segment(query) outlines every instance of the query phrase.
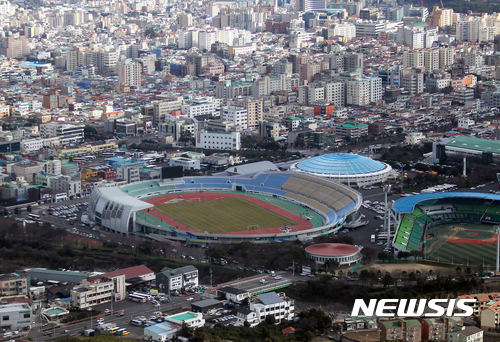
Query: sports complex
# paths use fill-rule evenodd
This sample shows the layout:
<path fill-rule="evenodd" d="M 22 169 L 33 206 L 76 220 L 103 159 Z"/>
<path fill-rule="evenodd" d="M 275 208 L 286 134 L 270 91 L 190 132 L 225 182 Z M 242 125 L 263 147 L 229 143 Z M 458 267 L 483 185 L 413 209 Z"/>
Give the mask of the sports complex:
<path fill-rule="evenodd" d="M 95 187 L 89 199 L 89 218 L 102 227 L 118 233 L 129 234 L 142 234 L 157 240 L 176 240 L 197 243 L 221 242 L 226 243 L 243 241 L 256 242 L 278 242 L 296 240 L 307 241 L 317 236 L 331 233 L 340 228 L 347 215 L 358 210 L 362 203 L 361 195 L 350 187 L 322 178 L 300 172 L 260 172 L 247 177 L 187 177 L 157 181 L 148 181 L 130 184 L 119 187 Z"/>
<path fill-rule="evenodd" d="M 395 201 L 391 214 L 398 224 L 393 241 L 393 246 L 399 251 L 423 251 L 425 259 L 443 262 L 472 265 L 495 266 L 497 235 L 495 231 L 495 225 L 500 225 L 500 195 L 483 193 L 463 192 L 451 192 L 447 193 L 425 194 L 404 197 Z"/>

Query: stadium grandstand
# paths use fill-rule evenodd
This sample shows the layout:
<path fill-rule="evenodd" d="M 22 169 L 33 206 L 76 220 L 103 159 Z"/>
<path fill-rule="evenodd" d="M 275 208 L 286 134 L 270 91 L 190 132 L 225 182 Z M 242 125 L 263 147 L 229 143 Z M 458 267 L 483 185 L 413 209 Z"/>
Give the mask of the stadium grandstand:
<path fill-rule="evenodd" d="M 427 230 L 437 225 L 461 223 L 487 224 L 491 225 L 496 224 L 500 224 L 500 195 L 483 193 L 463 192 L 452 192 L 448 193 L 422 194 L 400 198 L 395 201 L 391 214 L 396 221 L 396 231 L 393 241 L 393 245 L 397 250 L 406 251 L 422 251 L 423 245 Z"/>
<path fill-rule="evenodd" d="M 262 172 L 252 177 L 187 177 L 170 180 L 141 182 L 113 188 L 94 188 L 89 200 L 89 218 L 102 227 L 118 233 L 129 233 L 146 234 L 158 239 L 185 240 L 190 239 L 199 240 L 240 241 L 261 242 L 265 240 L 283 241 L 288 240 L 309 240 L 313 237 L 330 233 L 340 228 L 345 219 L 349 214 L 358 210 L 362 202 L 361 195 L 349 187 L 324 179 L 303 173 L 291 172 Z M 294 213 L 302 218 L 309 224 L 308 229 L 283 229 L 279 230 L 257 229 L 247 232 L 235 231 L 217 234 L 178 228 L 168 224 L 167 220 L 152 216 L 152 212 L 157 204 L 166 203 L 164 199 L 170 200 L 174 197 L 191 200 L 198 200 L 208 193 L 217 193 L 229 195 L 257 196 L 272 205 Z M 306 214 L 311 211 L 311 215 Z"/>

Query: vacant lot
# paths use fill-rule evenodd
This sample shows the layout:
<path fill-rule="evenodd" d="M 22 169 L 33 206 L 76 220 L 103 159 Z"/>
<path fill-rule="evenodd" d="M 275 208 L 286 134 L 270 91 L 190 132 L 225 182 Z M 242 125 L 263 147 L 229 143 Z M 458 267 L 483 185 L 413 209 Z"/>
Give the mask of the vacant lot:
<path fill-rule="evenodd" d="M 238 198 L 228 198 L 215 200 L 188 202 L 183 202 L 168 204 L 164 204 L 155 206 L 156 210 L 195 230 L 202 232 L 217 233 L 221 233 L 246 230 L 251 228 L 257 229 L 297 225 L 297 222 L 282 216 L 258 205 L 244 199 Z"/>

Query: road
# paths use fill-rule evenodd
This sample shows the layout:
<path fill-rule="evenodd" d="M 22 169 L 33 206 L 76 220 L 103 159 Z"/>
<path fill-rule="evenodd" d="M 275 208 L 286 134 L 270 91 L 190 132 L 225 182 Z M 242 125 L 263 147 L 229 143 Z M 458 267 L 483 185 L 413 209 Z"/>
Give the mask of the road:
<path fill-rule="evenodd" d="M 126 328 L 131 333 L 128 338 L 143 339 L 143 327 L 134 326 L 128 323 L 135 317 L 140 316 L 150 317 L 156 311 L 160 311 L 166 313 L 182 309 L 189 310 L 192 303 L 201 300 L 211 298 L 215 298 L 217 294 L 215 289 L 204 293 L 190 294 L 180 297 L 171 297 L 171 302 L 167 304 L 161 304 L 159 308 L 156 307 L 149 302 L 143 303 L 138 303 L 126 300 L 94 306 L 93 309 L 101 312 L 101 314 L 80 322 L 46 330 L 52 334 L 44 336 L 45 332 L 40 330 L 39 316 L 37 316 L 35 326 L 30 331 L 26 337 L 30 337 L 34 341 L 45 341 L 55 337 L 66 335 L 77 335 L 86 329 L 96 328 L 96 319 L 103 318 L 105 323 L 114 322 L 119 328 Z M 296 276 L 294 277 L 291 272 L 284 271 L 280 271 L 275 274 L 281 275 L 283 279 L 277 280 L 268 274 L 264 274 L 247 278 L 237 280 L 224 286 L 230 286 L 253 293 L 260 290 L 269 289 L 277 286 L 291 283 L 294 279 L 299 280 L 304 280 L 304 277 Z M 105 315 L 104 313 L 106 309 L 113 310 L 113 314 Z M 123 312 L 125 316 L 117 316 L 118 312 Z M 262 278 L 266 280 L 266 284 L 261 283 Z M 187 298 L 194 298 L 188 302 Z M 69 333 L 64 333 L 65 330 L 69 330 Z"/>

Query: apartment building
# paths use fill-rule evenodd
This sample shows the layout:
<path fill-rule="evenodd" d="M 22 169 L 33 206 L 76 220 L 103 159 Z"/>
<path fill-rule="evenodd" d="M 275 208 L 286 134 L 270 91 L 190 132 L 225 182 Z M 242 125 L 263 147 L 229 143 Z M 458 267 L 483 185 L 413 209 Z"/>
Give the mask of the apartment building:
<path fill-rule="evenodd" d="M 259 126 L 259 122 L 263 119 L 263 101 L 260 99 L 256 99 L 248 97 L 246 98 L 239 98 L 235 99 L 235 105 L 244 108 L 247 112 L 247 129 L 257 130 Z"/>
<path fill-rule="evenodd" d="M 181 113 L 189 117 L 189 118 L 193 118 L 197 116 L 206 115 L 215 115 L 215 104 L 211 98 L 206 98 L 204 99 L 194 99 L 191 103 L 182 105 L 181 108 Z"/>
<path fill-rule="evenodd" d="M 139 62 L 135 62 L 131 59 L 126 59 L 118 65 L 118 82 L 121 84 L 125 84 L 130 86 L 137 87 L 141 86 L 141 78 L 142 66 Z"/>
<path fill-rule="evenodd" d="M 401 340 L 414 342 L 418 342 L 422 341 L 422 326 L 418 319 L 412 319 L 408 320 L 398 319 L 399 320 L 382 321 L 380 325 L 381 331 L 381 341 L 392 340 Z"/>
<path fill-rule="evenodd" d="M 441 317 L 439 318 L 421 318 L 420 321 L 422 325 L 422 339 L 428 341 L 441 341 L 445 339 L 449 332 L 459 329 L 462 329 L 463 325 L 463 321 L 459 318 L 447 317 Z"/>
<path fill-rule="evenodd" d="M 56 191 L 65 192 L 68 199 L 73 199 L 77 196 L 81 196 L 81 180 L 73 178 L 69 176 L 63 175 L 59 176 L 51 179 L 51 188 Z"/>
<path fill-rule="evenodd" d="M 346 82 L 346 105 L 359 106 L 366 106 L 370 104 L 371 98 L 371 84 L 369 79 L 353 79 L 355 80 L 350 80 Z"/>
<path fill-rule="evenodd" d="M 81 124 L 75 124 L 77 125 L 69 124 L 64 124 L 53 122 L 40 125 L 40 132 L 41 136 L 45 138 L 54 137 L 59 137 L 62 144 L 77 144 L 84 141 L 84 129 L 85 125 Z"/>
<path fill-rule="evenodd" d="M 221 108 L 221 117 L 222 121 L 230 122 L 236 126 L 240 126 L 244 130 L 248 128 L 247 121 L 247 111 L 245 108 L 236 106 L 226 106 Z"/>
<path fill-rule="evenodd" d="M 353 121 L 346 121 L 346 123 L 344 124 L 338 125 L 334 128 L 336 128 L 336 135 L 340 135 L 344 138 L 354 139 L 358 139 L 363 136 L 368 134 L 368 126 L 369 125 L 360 123 Z"/>
<path fill-rule="evenodd" d="M 123 274 L 107 277 L 99 276 L 91 277 L 83 280 L 80 286 L 78 286 L 72 289 L 70 296 L 73 301 L 73 305 L 75 308 L 84 309 L 97 305 L 113 301 L 119 301 L 125 298 L 126 294 L 125 279 L 125 275 Z"/>
<path fill-rule="evenodd" d="M 24 272 L 15 272 L 17 273 L 12 273 L 0 275 L 0 296 L 27 296 L 29 288 L 28 279 L 28 274 Z M 3 327 L 3 321 L 2 324 Z"/>
<path fill-rule="evenodd" d="M 158 101 L 153 102 L 153 123 L 156 125 L 165 121 L 165 115 L 169 114 L 173 111 L 177 110 L 181 110 L 183 102 L 183 96 L 176 96 L 169 99 Z"/>

